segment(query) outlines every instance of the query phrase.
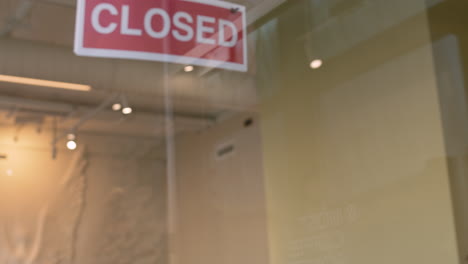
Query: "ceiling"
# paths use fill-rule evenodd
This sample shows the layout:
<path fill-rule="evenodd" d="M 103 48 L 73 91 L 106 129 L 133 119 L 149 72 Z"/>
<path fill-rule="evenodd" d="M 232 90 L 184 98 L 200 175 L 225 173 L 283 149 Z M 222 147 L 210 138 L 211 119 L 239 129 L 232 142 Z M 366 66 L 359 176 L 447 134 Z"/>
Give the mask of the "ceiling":
<path fill-rule="evenodd" d="M 0 119 L 0 125 L 20 125 L 25 116 L 37 121 L 34 116 L 41 115 L 41 120 L 51 126 L 52 117 L 59 117 L 59 127 L 65 130 L 86 118 L 85 124 L 79 126 L 81 130 L 129 134 L 137 136 L 161 136 L 165 129 L 154 129 L 155 124 L 161 124 L 165 113 L 170 109 L 176 114 L 176 132 L 202 129 L 221 117 L 237 111 L 253 111 L 256 104 L 255 80 L 253 66 L 249 72 L 245 73 L 197 67 L 194 72 L 186 73 L 182 70 L 183 65 L 167 64 L 155 62 L 79 57 L 73 53 L 73 41 L 76 0 L 1 0 L 0 5 L 0 46 L 0 74 L 90 85 L 93 89 L 89 92 L 81 92 L 0 82 L 0 109 L 5 117 Z M 121 114 L 111 111 L 109 105 L 91 117 L 86 119 L 100 104 L 118 94 L 125 94 L 134 111 L 131 117 L 122 118 Z M 238 0 L 234 2 L 247 6 L 249 23 L 253 22 L 285 0 Z M 249 46 L 254 46 L 254 39 L 249 37 Z M 249 48 L 249 57 L 254 56 L 253 48 Z"/>

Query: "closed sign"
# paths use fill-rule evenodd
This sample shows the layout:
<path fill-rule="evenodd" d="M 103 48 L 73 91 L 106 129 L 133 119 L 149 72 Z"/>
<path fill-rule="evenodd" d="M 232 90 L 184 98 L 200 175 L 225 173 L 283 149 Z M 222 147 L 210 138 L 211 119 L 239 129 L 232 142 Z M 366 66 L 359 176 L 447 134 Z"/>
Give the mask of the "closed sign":
<path fill-rule="evenodd" d="M 229 70 L 246 71 L 247 65 L 245 7 L 227 2 L 208 0 L 78 0 L 75 35 L 75 51 L 77 55 L 101 57 L 148 60 L 224 68 Z"/>

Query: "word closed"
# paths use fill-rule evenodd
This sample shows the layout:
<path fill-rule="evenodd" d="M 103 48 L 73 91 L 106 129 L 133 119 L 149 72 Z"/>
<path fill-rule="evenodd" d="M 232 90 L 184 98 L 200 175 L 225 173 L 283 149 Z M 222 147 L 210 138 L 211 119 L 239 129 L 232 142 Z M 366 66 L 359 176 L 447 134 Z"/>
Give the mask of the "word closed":
<path fill-rule="evenodd" d="M 246 71 L 247 65 L 245 7 L 235 4 L 214 0 L 78 0 L 75 35 L 75 51 L 77 55 L 101 57 L 148 60 L 224 68 L 229 70 Z"/>

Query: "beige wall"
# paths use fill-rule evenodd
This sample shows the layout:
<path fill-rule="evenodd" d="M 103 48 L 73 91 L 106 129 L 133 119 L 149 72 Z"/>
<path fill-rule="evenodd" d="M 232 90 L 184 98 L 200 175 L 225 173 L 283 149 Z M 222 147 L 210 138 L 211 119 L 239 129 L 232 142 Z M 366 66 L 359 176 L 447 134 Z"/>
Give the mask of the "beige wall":
<path fill-rule="evenodd" d="M 279 19 L 277 38 L 283 39 L 282 46 L 276 52 L 280 70 L 268 73 L 276 79 L 274 91 L 271 86 L 258 87 L 264 92 L 261 106 L 263 153 L 267 195 L 271 261 L 275 264 L 294 264 L 453 263 L 458 263 L 457 249 L 444 141 L 431 46 L 425 16 L 421 15 L 391 32 L 382 32 L 378 39 L 365 46 L 325 61 L 324 66 L 316 72 L 308 69 L 300 35 L 292 29 L 298 26 L 291 17 L 303 15 L 302 11 L 290 9 L 287 18 Z M 377 17 L 361 17 L 369 23 Z M 348 34 L 359 33 L 352 30 Z"/>
<path fill-rule="evenodd" d="M 245 128 L 243 124 L 248 115 L 240 115 L 198 133 L 190 133 L 176 137 L 176 171 L 177 225 L 175 237 L 176 243 L 175 251 L 177 262 L 181 264 L 210 264 L 221 263 L 226 264 L 233 263 L 255 264 L 268 263 L 266 215 L 265 210 L 264 183 L 263 179 L 258 121 L 255 116 L 253 125 Z M 234 147 L 234 151 L 220 158 L 216 154 L 218 147 L 230 144 Z"/>
<path fill-rule="evenodd" d="M 52 149 L 50 145 L 52 134 L 49 126 L 45 126 L 40 134 L 36 132 L 37 125 L 27 124 L 18 133 L 17 126 L 0 124 L 0 153 L 9 155 L 6 160 L 0 160 L 0 263 L 27 263 L 26 258 L 31 255 L 38 240 L 38 253 L 33 263 L 100 263 L 166 263 L 167 259 L 165 163 L 158 152 L 160 141 L 152 139 L 140 139 L 122 136 L 112 136 L 78 133 L 79 148 L 75 151 L 66 150 L 64 140 L 59 142 L 57 159 L 52 159 Z M 15 134 L 19 134 L 17 142 L 13 140 Z M 13 175 L 6 174 L 11 168 Z"/>

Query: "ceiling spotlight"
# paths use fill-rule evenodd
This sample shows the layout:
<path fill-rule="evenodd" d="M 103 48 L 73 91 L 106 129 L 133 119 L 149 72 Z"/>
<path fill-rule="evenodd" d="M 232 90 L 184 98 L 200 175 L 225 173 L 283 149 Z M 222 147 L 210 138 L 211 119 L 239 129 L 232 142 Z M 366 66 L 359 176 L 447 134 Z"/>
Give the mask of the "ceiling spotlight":
<path fill-rule="evenodd" d="M 127 96 L 122 95 L 121 98 L 122 105 L 123 109 L 122 107 L 122 112 L 124 115 L 128 115 L 132 113 L 133 111 L 131 107 L 129 106 L 128 101 L 126 97 Z"/>
<path fill-rule="evenodd" d="M 122 109 L 122 113 L 126 115 L 133 113 L 132 112 L 132 108 L 130 107 L 125 107 Z"/>
<path fill-rule="evenodd" d="M 188 65 L 184 67 L 184 71 L 188 73 L 188 72 L 192 72 L 194 70 L 194 66 L 190 65 Z"/>
<path fill-rule="evenodd" d="M 77 148 L 77 144 L 75 140 L 76 140 L 76 135 L 74 133 L 71 133 L 67 134 L 67 140 L 68 140 L 66 144 L 67 148 L 70 150 L 75 150 Z"/>
<path fill-rule="evenodd" d="M 13 170 L 11 169 L 7 169 L 6 171 L 6 175 L 9 176 L 13 176 Z"/>
<path fill-rule="evenodd" d="M 75 150 L 77 147 L 77 143 L 73 140 L 69 140 L 71 141 L 68 141 L 66 145 L 69 150 Z"/>
<path fill-rule="evenodd" d="M 112 105 L 112 110 L 114 111 L 118 111 L 122 109 L 122 105 L 120 103 L 116 103 Z"/>
<path fill-rule="evenodd" d="M 319 59 L 317 59 L 313 60 L 310 64 L 310 67 L 313 69 L 317 69 L 321 67 L 323 63 L 323 61 Z"/>

